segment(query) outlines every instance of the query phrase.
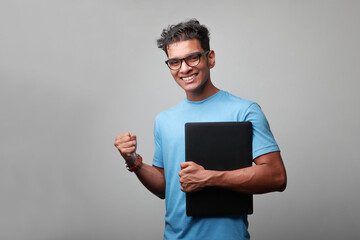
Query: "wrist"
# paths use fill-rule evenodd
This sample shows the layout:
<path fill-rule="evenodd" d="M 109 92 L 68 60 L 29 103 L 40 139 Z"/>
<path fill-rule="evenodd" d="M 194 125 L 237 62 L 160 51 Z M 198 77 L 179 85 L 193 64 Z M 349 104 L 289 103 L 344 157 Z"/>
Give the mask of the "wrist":
<path fill-rule="evenodd" d="M 213 187 L 220 186 L 221 178 L 221 177 L 223 174 L 223 172 L 221 171 L 210 170 L 206 170 L 207 172 L 208 180 L 206 182 L 206 187 Z"/>
<path fill-rule="evenodd" d="M 133 159 L 130 164 L 127 160 L 125 163 L 126 168 L 131 172 L 135 172 L 139 170 L 141 167 L 143 163 L 142 158 L 139 154 L 136 154 L 135 162 Z"/>

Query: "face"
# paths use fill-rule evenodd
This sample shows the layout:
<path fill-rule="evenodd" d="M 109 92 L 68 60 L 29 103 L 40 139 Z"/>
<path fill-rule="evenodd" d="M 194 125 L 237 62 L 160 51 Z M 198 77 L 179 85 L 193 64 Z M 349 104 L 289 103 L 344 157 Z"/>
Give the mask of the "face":
<path fill-rule="evenodd" d="M 208 97 L 207 95 L 216 88 L 212 84 L 210 78 L 210 70 L 215 64 L 215 53 L 211 50 L 208 54 L 200 57 L 200 63 L 196 66 L 192 67 L 188 66 L 183 60 L 180 69 L 176 70 L 170 70 L 173 77 L 180 87 L 184 89 L 186 93 L 189 100 L 194 97 L 197 96 L 196 98 L 199 99 L 199 97 L 204 99 Z M 179 41 L 167 46 L 168 59 L 175 58 L 184 58 L 191 54 L 196 53 L 202 53 L 204 52 L 198 39 L 190 39 L 192 40 Z"/>

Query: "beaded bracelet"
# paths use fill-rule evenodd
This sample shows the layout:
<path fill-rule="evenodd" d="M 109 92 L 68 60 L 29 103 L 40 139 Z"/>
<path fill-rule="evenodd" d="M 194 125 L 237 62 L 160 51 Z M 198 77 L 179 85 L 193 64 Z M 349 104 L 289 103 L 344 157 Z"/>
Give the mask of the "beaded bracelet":
<path fill-rule="evenodd" d="M 131 172 L 135 172 L 140 169 L 143 163 L 142 158 L 139 154 L 137 154 L 137 158 L 136 162 L 134 166 L 130 168 L 126 163 L 125 161 L 125 164 L 126 168 Z"/>

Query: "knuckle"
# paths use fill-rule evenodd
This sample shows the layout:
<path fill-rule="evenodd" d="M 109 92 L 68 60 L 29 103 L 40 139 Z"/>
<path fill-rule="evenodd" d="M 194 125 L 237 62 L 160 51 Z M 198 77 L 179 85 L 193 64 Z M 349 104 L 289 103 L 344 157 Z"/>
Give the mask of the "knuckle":
<path fill-rule="evenodd" d="M 127 133 L 124 133 L 122 134 L 117 137 L 118 139 L 122 139 L 126 137 L 127 135 Z"/>

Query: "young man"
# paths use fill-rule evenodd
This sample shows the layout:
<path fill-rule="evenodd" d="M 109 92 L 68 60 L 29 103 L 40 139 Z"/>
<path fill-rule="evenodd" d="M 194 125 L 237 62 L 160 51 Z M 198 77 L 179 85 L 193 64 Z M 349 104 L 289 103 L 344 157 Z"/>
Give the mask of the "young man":
<path fill-rule="evenodd" d="M 220 90 L 213 85 L 210 75 L 210 69 L 215 66 L 215 52 L 209 47 L 209 31 L 195 19 L 189 21 L 170 26 L 163 30 L 161 37 L 158 41 L 158 47 L 164 50 L 168 58 L 166 62 L 174 79 L 187 95 L 183 101 L 171 108 L 159 114 L 156 119 L 154 128 L 155 150 L 152 166 L 142 163 L 142 157 L 136 153 L 136 136 L 126 132 L 116 138 L 115 145 L 125 160 L 129 170 L 134 172 L 145 187 L 162 199 L 166 198 L 166 210 L 164 239 L 249 239 L 247 215 L 219 218 L 195 218 L 186 216 L 185 193 L 199 190 L 207 186 L 216 186 L 246 193 L 258 194 L 274 191 L 283 191 L 286 186 L 286 174 L 280 152 L 271 132 L 266 119 L 260 108 L 256 103 L 236 97 L 227 92 Z M 210 171 L 192 162 L 185 162 L 185 145 L 184 126 L 186 122 L 211 122 L 239 121 L 251 121 L 253 126 L 253 158 L 256 165 L 248 168 L 231 171 Z"/>

